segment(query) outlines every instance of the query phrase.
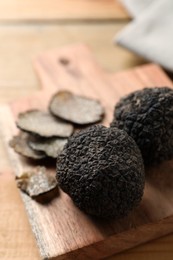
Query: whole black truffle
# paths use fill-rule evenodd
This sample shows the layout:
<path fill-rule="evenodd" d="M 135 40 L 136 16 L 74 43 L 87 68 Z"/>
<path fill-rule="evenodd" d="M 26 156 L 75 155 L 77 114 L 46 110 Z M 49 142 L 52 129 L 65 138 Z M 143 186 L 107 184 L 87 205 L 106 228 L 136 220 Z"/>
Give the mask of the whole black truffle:
<path fill-rule="evenodd" d="M 153 88 L 145 88 L 142 90 L 136 91 L 128 95 L 120 100 L 115 107 L 113 123 L 111 125 L 113 128 L 115 126 L 126 131 L 136 142 L 141 151 L 145 165 L 149 165 L 158 163 L 164 160 L 172 159 L 173 155 L 173 90 L 167 87 L 157 87 Z"/>
<path fill-rule="evenodd" d="M 113 217 L 118 218 L 126 216 L 141 200 L 143 194 L 144 184 L 144 168 L 141 154 L 136 144 L 132 138 L 128 136 L 126 132 L 118 129 L 107 128 L 101 125 L 96 125 L 81 131 L 70 137 L 68 142 L 65 146 L 63 151 L 57 159 L 57 178 L 59 185 L 63 191 L 67 193 L 78 207 L 85 212 L 89 214 L 101 217 Z"/>

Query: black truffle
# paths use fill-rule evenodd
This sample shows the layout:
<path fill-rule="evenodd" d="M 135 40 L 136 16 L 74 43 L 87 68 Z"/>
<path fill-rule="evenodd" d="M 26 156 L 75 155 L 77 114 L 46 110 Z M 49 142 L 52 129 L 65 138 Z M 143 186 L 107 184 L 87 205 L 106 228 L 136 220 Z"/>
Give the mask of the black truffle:
<path fill-rule="evenodd" d="M 126 131 L 136 142 L 141 151 L 145 165 L 156 164 L 164 160 L 172 159 L 173 155 L 173 90 L 167 87 L 157 87 L 153 88 L 145 88 L 142 90 L 136 91 L 128 95 L 120 100 L 115 107 L 114 118 L 111 127 L 115 126 Z"/>
<path fill-rule="evenodd" d="M 101 125 L 96 125 L 79 132 L 70 137 L 62 152 L 57 160 L 57 175 L 56 175 L 59 185 L 63 191 L 67 193 L 78 207 L 85 212 L 89 214 L 105 218 L 110 217 L 118 218 L 126 216 L 141 200 L 143 194 L 144 184 L 144 168 L 141 154 L 136 144 L 132 138 L 127 135 L 123 130 L 107 128 Z"/>

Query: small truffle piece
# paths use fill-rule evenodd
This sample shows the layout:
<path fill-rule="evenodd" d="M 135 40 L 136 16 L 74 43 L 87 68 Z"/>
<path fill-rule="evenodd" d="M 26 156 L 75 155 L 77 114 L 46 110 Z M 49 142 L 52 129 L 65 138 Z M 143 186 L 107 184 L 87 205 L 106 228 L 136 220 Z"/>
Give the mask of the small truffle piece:
<path fill-rule="evenodd" d="M 136 142 L 141 151 L 145 165 L 149 165 L 156 164 L 165 160 L 170 160 L 173 156 L 173 89 L 166 87 L 156 87 L 154 88 L 145 88 L 142 90 L 136 91 L 126 96 L 119 101 L 115 107 L 114 116 L 113 122 L 111 123 L 111 127 L 115 126 L 126 131 Z"/>
<path fill-rule="evenodd" d="M 32 159 L 37 159 L 37 160 L 45 158 L 45 153 L 37 151 L 32 150 L 28 144 L 30 137 L 30 135 L 26 133 L 22 132 L 20 132 L 20 133 L 12 138 L 9 143 L 10 147 L 12 147 L 15 151 L 16 152 L 21 155 Z"/>
<path fill-rule="evenodd" d="M 62 152 L 63 148 L 67 141 L 67 139 L 57 138 L 44 138 L 34 137 L 29 141 L 29 145 L 33 150 L 37 151 L 41 151 L 43 152 L 48 156 L 53 158 L 57 158 L 57 156 Z"/>
<path fill-rule="evenodd" d="M 102 106 L 99 101 L 81 96 L 75 95 L 68 91 L 59 91 L 53 96 L 49 105 L 50 112 L 54 115 L 59 117 L 60 118 L 73 123 L 81 125 L 90 124 L 98 122 L 103 118 L 104 110 Z"/>
<path fill-rule="evenodd" d="M 19 177 L 16 177 L 17 184 L 20 189 L 27 194 L 32 198 L 37 199 L 43 198 L 43 194 L 46 200 L 42 202 L 45 202 L 52 197 L 54 197 L 55 193 L 57 192 L 53 191 L 58 188 L 57 186 L 56 177 L 49 173 L 48 174 L 45 167 L 39 167 L 39 166 L 32 170 L 25 173 Z"/>
<path fill-rule="evenodd" d="M 46 112 L 38 110 L 30 110 L 23 113 L 20 113 L 18 117 L 17 123 L 16 123 L 18 127 L 24 131 L 26 131 L 44 137 L 51 137 L 55 136 L 64 137 L 69 137 L 73 132 L 73 127 L 72 125 L 57 118 Z"/>
<path fill-rule="evenodd" d="M 138 205 L 141 200 L 143 194 L 145 178 L 143 162 L 141 154 L 134 140 L 123 131 L 115 128 L 107 128 L 101 125 L 96 125 L 79 132 L 70 137 L 62 152 L 57 159 L 57 180 L 61 189 L 68 194 L 80 209 L 89 214 L 104 218 L 113 217 L 117 219 L 126 216 L 129 212 L 131 210 Z"/>

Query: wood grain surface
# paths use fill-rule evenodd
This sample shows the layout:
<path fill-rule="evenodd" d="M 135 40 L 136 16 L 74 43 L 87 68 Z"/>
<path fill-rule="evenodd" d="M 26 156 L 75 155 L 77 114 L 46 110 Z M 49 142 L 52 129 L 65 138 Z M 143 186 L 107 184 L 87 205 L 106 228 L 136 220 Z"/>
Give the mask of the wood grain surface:
<path fill-rule="evenodd" d="M 0 21 L 4 21 L 8 22 L 13 21 L 31 21 L 50 20 L 48 21 L 57 20 L 96 20 L 100 19 L 104 20 L 117 19 L 124 19 L 129 17 L 126 11 L 123 7 L 118 0 L 62 0 L 51 0 L 51 5 L 49 0 L 27 0 L 23 1 L 13 0 L 6 0 L 4 1 L 0 0 Z"/>
<path fill-rule="evenodd" d="M 84 42 L 89 45 L 101 66 L 108 70 L 116 71 L 120 71 L 124 69 L 139 65 L 145 61 L 143 60 L 126 50 L 125 50 L 118 46 L 113 45 L 112 40 L 115 34 L 116 34 L 125 27 L 126 22 L 102 24 L 98 22 L 96 22 L 91 25 L 87 24 L 74 24 L 58 25 L 60 24 L 50 25 L 46 24 L 42 25 L 37 24 L 17 26 L 13 25 L 0 25 L 0 87 L 17 88 L 17 87 L 22 89 L 22 87 L 26 89 L 30 88 L 35 89 L 40 88 L 32 69 L 32 60 L 40 53 L 49 49 L 56 48 L 79 42 Z"/>
<path fill-rule="evenodd" d="M 146 62 L 130 52 L 112 44 L 113 35 L 117 33 L 124 27 L 126 23 L 122 22 L 115 24 L 111 22 L 107 24 L 101 24 L 97 22 L 91 25 L 87 24 L 80 24 L 52 25 L 42 24 L 44 25 L 36 24 L 29 25 L 23 24 L 22 26 L 8 25 L 9 26 L 0 25 L 0 103 L 8 102 L 16 98 L 25 96 L 31 94 L 40 88 L 37 78 L 33 72 L 32 61 L 39 53 L 51 49 L 60 47 L 77 42 L 84 42 L 89 45 L 101 66 L 108 70 L 115 72 L 145 63 Z"/>
<path fill-rule="evenodd" d="M 134 211 L 126 219 L 119 221 L 112 221 L 108 222 L 94 219 L 84 214 L 75 207 L 67 195 L 61 192 L 60 196 L 55 199 L 46 207 L 39 204 L 29 198 L 25 195 L 22 195 L 24 201 L 29 215 L 30 221 L 38 243 L 42 257 L 45 259 L 51 259 L 58 256 L 62 259 L 67 257 L 79 259 L 99 259 L 132 247 L 142 243 L 169 233 L 173 231 L 173 222 L 172 189 L 173 181 L 171 175 L 172 167 L 172 162 L 167 162 L 156 168 L 150 169 L 149 176 L 146 183 L 145 191 L 143 200 L 139 208 Z M 172 87 L 172 83 L 166 76 L 158 66 L 154 65 L 149 65 L 136 68 L 116 75 L 106 73 L 98 66 L 93 57 L 86 47 L 82 45 L 57 50 L 39 56 L 36 63 L 36 68 L 41 80 L 43 87 L 43 91 L 39 91 L 32 97 L 11 104 L 11 110 L 6 107 L 1 109 L 1 115 L 0 119 L 3 131 L 3 138 L 7 143 L 12 134 L 16 132 L 14 120 L 18 113 L 29 108 L 42 107 L 46 106 L 49 99 L 53 92 L 57 89 L 69 89 L 76 93 L 99 98 L 106 108 L 106 118 L 104 123 L 108 125 L 112 117 L 112 113 L 114 105 L 118 98 L 131 91 L 146 86 L 158 86 L 167 85 Z M 7 145 L 8 150 L 11 156 L 14 168 L 17 175 L 32 166 L 13 152 Z M 63 57 L 69 61 L 67 66 L 62 65 L 60 61 Z M 155 177 L 157 174 L 157 181 Z"/>

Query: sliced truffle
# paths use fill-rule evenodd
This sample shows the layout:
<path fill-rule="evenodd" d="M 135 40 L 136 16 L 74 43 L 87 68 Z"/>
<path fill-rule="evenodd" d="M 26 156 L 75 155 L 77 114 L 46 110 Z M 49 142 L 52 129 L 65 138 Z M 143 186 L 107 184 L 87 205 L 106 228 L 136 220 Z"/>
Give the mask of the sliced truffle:
<path fill-rule="evenodd" d="M 14 136 L 10 141 L 9 144 L 15 151 L 15 152 L 19 153 L 19 154 L 32 159 L 41 159 L 45 157 L 46 156 L 45 153 L 37 151 L 34 151 L 28 144 L 30 137 L 30 135 L 26 133 L 22 132 L 20 132 L 19 135 Z"/>
<path fill-rule="evenodd" d="M 70 124 L 61 120 L 56 118 L 50 114 L 49 113 L 38 110 L 30 110 L 24 113 L 20 113 L 18 117 L 17 123 L 16 123 L 19 128 L 25 131 L 44 137 L 51 137 L 55 136 L 64 137 L 68 137 L 72 134 L 73 130 L 73 126 Z"/>
<path fill-rule="evenodd" d="M 54 158 L 58 158 L 57 157 L 63 149 L 63 148 L 67 141 L 67 139 L 57 138 L 43 138 L 33 137 L 29 142 L 29 146 L 36 151 L 40 151 L 44 152 L 47 156 Z"/>
<path fill-rule="evenodd" d="M 142 90 L 136 91 L 128 95 L 120 100 L 115 107 L 113 123 L 111 125 L 113 128 L 115 126 L 126 131 L 136 142 L 141 151 L 144 161 L 146 165 L 156 164 L 164 160 L 172 159 L 173 155 L 173 90 L 167 87 L 157 87 L 153 88 L 145 88 Z"/>
<path fill-rule="evenodd" d="M 75 95 L 68 91 L 59 91 L 59 92 L 55 94 L 51 100 L 49 107 L 50 108 L 50 112 L 56 116 L 70 122 L 81 125 L 94 123 L 99 121 L 103 118 L 104 110 L 102 106 L 99 101 L 81 96 Z"/>
<path fill-rule="evenodd" d="M 47 172 L 45 167 L 36 167 L 35 170 L 32 170 L 25 173 L 19 177 L 16 177 L 17 184 L 20 189 L 27 194 L 32 198 L 39 199 L 44 198 L 43 202 L 45 202 L 53 197 L 57 193 L 56 190 L 58 189 L 57 184 L 55 177 L 48 173 Z"/>
<path fill-rule="evenodd" d="M 68 194 L 79 208 L 89 214 L 101 217 L 109 217 L 120 218 L 126 216 L 129 212 L 131 210 L 138 205 L 142 198 L 144 186 L 144 168 L 141 154 L 136 144 L 132 138 L 127 135 L 127 133 L 121 130 L 113 128 L 107 128 L 101 125 L 96 125 L 79 132 L 70 137 L 62 152 L 57 160 L 57 180 L 62 190 Z"/>

